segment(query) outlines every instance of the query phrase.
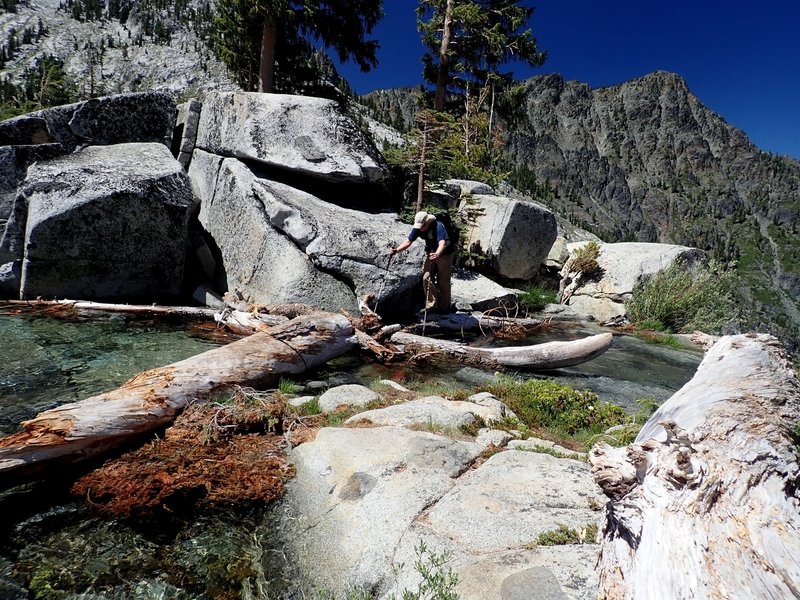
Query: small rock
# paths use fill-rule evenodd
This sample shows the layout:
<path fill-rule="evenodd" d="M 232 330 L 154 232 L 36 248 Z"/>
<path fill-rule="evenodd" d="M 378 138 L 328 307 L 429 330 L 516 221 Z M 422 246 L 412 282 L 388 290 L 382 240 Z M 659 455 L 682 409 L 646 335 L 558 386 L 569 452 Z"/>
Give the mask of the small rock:
<path fill-rule="evenodd" d="M 356 384 L 348 384 L 339 386 L 330 389 L 320 396 L 319 401 L 320 408 L 326 412 L 330 412 L 341 406 L 364 406 L 373 401 L 380 399 L 380 395 L 364 386 Z"/>
<path fill-rule="evenodd" d="M 306 395 L 304 396 L 300 396 L 293 398 L 289 399 L 288 402 L 291 406 L 295 407 L 299 407 L 310 402 L 314 400 L 315 396 L 310 396 Z"/>
<path fill-rule="evenodd" d="M 499 448 L 505 447 L 512 439 L 512 436 L 506 431 L 484 428 L 480 429 L 476 438 L 476 443 L 480 444 L 487 447 L 492 446 Z"/>

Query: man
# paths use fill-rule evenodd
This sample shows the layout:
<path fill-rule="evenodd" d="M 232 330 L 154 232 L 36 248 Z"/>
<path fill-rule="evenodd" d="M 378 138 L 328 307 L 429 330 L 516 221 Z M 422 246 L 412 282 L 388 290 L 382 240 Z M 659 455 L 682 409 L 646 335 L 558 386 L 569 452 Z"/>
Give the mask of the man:
<path fill-rule="evenodd" d="M 426 249 L 426 255 L 423 265 L 423 287 L 426 298 L 426 310 L 432 310 L 438 312 L 449 312 L 451 299 L 451 277 L 454 248 L 451 243 L 445 226 L 433 215 L 424 211 L 416 213 L 414 223 L 407 239 L 396 248 L 391 249 L 389 254 L 393 255 L 408 249 L 416 239 L 421 238 L 425 241 Z"/>

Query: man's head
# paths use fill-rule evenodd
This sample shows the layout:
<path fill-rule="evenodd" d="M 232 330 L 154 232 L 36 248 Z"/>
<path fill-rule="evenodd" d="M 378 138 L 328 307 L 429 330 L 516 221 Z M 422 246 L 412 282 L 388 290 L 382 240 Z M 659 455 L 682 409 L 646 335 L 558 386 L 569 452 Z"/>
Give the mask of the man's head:
<path fill-rule="evenodd" d="M 416 213 L 414 221 L 413 228 L 418 229 L 422 231 L 427 231 L 432 223 L 435 221 L 435 216 L 430 214 L 425 211 L 421 211 Z"/>

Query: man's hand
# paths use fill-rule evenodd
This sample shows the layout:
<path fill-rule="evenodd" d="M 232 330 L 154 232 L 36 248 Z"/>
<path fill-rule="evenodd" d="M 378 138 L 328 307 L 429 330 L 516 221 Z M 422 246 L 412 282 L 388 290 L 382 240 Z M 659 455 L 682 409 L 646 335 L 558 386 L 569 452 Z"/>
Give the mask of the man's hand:
<path fill-rule="evenodd" d="M 429 260 L 433 262 L 436 262 L 439 258 L 440 257 L 438 253 L 437 252 L 433 252 L 428 255 Z"/>

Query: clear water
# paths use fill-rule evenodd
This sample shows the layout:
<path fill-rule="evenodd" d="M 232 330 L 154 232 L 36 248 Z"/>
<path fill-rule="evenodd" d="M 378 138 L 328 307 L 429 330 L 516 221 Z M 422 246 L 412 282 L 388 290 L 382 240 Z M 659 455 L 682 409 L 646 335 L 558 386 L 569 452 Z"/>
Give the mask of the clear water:
<path fill-rule="evenodd" d="M 48 481 L 0 491 L 0 593 L 1 599 L 58 598 L 65 600 L 101 600 L 297 598 L 292 570 L 274 542 L 275 517 L 266 509 L 233 510 L 222 506 L 212 514 L 185 515 L 185 521 L 166 530 L 154 524 L 101 519 L 69 495 L 69 482 Z M 0 435 L 15 430 L 19 422 L 55 405 L 78 400 L 118 386 L 136 373 L 199 353 L 219 345 L 200 336 L 183 324 L 106 315 L 67 321 L 29 314 L 4 314 L 0 313 Z M 616 336 L 612 348 L 599 358 L 579 366 L 546 373 L 512 372 L 517 377 L 551 377 L 580 389 L 589 389 L 634 411 L 637 397 L 667 398 L 691 378 L 701 357 L 699 351 L 680 350 L 649 344 L 629 336 Z M 386 378 L 407 382 L 433 381 L 468 388 L 496 375 L 492 372 L 438 361 L 418 366 L 372 364 L 355 354 L 338 358 L 299 381 L 310 394 L 341 383 L 367 383 Z M 559 339 L 573 339 L 599 332 L 599 327 L 572 324 L 568 327 L 555 327 L 516 344 L 528 344 Z M 484 341 L 496 345 L 509 344 L 499 340 Z"/>
<path fill-rule="evenodd" d="M 220 344 L 197 336 L 187 323 L 135 318 L 119 314 L 77 318 L 69 320 L 44 316 L 33 311 L 5 306 L 0 308 L 0 420 L 0 436 L 13 432 L 21 421 L 53 406 L 76 401 L 115 388 L 137 373 L 151 368 L 165 365 L 214 348 Z"/>
<path fill-rule="evenodd" d="M 576 389 L 593 391 L 603 400 L 617 404 L 635 414 L 639 408 L 635 401 L 644 398 L 653 399 L 659 402 L 666 400 L 692 378 L 702 357 L 701 350 L 689 346 L 679 349 L 647 342 L 630 335 L 614 335 L 612 346 L 605 353 L 591 361 L 572 367 L 545 372 L 518 370 L 504 370 L 505 374 L 520 378 L 553 379 Z M 400 382 L 436 381 L 446 386 L 451 385 L 469 388 L 493 378 L 496 372 L 476 369 L 442 361 L 412 366 L 369 364 L 347 357 L 333 360 L 325 369 L 327 379 L 338 377 L 340 383 L 356 382 L 366 385 L 380 379 L 390 379 Z M 590 323 L 555 324 L 536 335 L 512 342 L 498 339 L 472 340 L 490 346 L 538 344 L 551 341 L 572 340 L 610 331 Z"/>

